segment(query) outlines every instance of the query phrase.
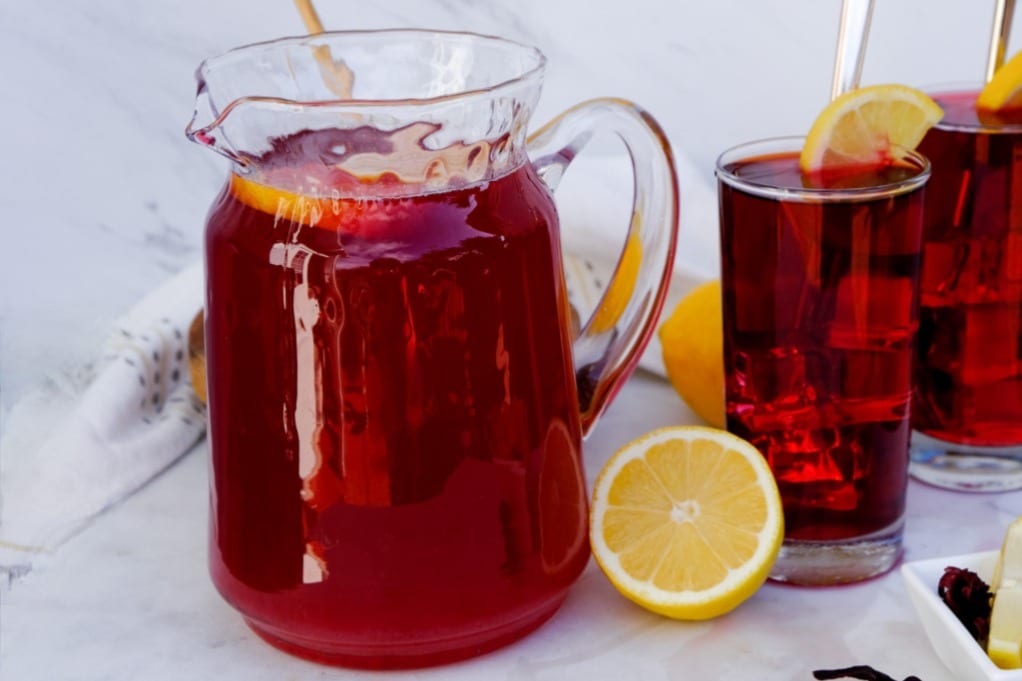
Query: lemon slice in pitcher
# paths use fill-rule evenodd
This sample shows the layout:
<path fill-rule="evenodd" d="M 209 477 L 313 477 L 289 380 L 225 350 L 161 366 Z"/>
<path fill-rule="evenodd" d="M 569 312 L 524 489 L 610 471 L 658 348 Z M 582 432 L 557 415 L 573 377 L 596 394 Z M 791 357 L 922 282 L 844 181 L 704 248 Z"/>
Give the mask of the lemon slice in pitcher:
<path fill-rule="evenodd" d="M 783 537 L 783 516 L 779 494 L 768 464 L 755 447 L 728 432 L 703 427 L 681 426 L 657 430 L 623 447 L 606 464 L 596 482 L 591 513 L 590 536 L 593 555 L 608 578 L 623 595 L 651 611 L 679 619 L 698 620 L 716 617 L 737 607 L 763 584 L 778 554 Z"/>
<path fill-rule="evenodd" d="M 919 90 L 901 85 L 876 85 L 856 89 L 837 97 L 819 115 L 811 127 L 800 156 L 800 169 L 806 173 L 818 172 L 826 168 L 857 167 L 883 167 L 897 161 L 905 150 L 914 149 L 929 129 L 941 119 L 943 111 L 931 98 Z"/>
<path fill-rule="evenodd" d="M 273 216 L 279 220 L 331 230 L 345 229 L 352 230 L 358 226 L 358 220 L 368 212 L 368 203 L 351 199 L 309 196 L 251 180 L 236 174 L 231 174 L 229 190 L 238 201 L 252 208 Z"/>

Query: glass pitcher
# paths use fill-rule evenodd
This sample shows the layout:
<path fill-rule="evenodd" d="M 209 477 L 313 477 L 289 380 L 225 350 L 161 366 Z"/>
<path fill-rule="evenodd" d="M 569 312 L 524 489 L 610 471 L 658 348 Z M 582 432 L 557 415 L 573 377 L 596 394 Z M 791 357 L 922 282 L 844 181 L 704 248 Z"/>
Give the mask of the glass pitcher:
<path fill-rule="evenodd" d="M 210 573 L 221 594 L 263 639 L 293 653 L 329 663 L 367 667 L 408 667 L 445 662 L 485 652 L 525 635 L 553 614 L 588 561 L 587 506 L 580 443 L 637 362 L 663 301 L 676 243 L 678 193 L 671 153 L 663 132 L 648 114 L 626 101 L 605 99 L 576 106 L 526 140 L 527 125 L 540 91 L 545 59 L 538 50 L 489 36 L 418 31 L 328 33 L 243 47 L 202 63 L 196 112 L 186 134 L 233 161 L 227 183 L 209 212 L 206 233 L 206 338 L 211 458 Z M 618 134 L 631 153 L 635 174 L 634 209 L 623 258 L 594 317 L 572 333 L 561 259 L 557 215 L 550 192 L 587 140 L 599 130 Z"/>

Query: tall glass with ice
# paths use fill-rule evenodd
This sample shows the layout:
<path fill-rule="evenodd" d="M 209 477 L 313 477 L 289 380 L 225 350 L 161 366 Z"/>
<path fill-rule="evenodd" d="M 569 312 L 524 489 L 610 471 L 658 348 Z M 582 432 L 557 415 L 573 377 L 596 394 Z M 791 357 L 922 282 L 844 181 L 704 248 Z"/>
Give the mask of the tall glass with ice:
<path fill-rule="evenodd" d="M 916 392 L 913 406 L 912 475 L 930 484 L 963 491 L 1002 491 L 1022 488 L 1022 111 L 991 113 L 977 111 L 978 84 L 935 87 L 932 95 L 945 111 L 945 118 L 925 136 L 919 150 L 934 164 L 926 204 L 920 328 L 915 376 Z"/>
<path fill-rule="evenodd" d="M 861 580 L 892 568 L 900 554 L 907 481 L 912 355 L 916 335 L 924 189 L 930 170 L 926 159 L 910 151 L 896 164 L 807 177 L 798 169 L 802 138 L 781 138 L 742 145 L 725 152 L 717 162 L 721 225 L 727 429 L 753 442 L 766 457 L 777 480 L 785 513 L 785 540 L 771 577 L 800 584 L 829 584 Z"/>

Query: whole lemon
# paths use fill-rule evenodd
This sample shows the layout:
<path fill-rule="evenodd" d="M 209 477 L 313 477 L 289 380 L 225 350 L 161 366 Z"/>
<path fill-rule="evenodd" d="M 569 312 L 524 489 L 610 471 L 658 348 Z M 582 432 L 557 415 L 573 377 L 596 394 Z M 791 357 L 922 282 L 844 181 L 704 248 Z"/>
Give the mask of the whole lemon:
<path fill-rule="evenodd" d="M 663 361 L 669 378 L 674 388 L 694 412 L 712 426 L 723 429 L 725 422 L 723 347 L 723 331 L 720 280 L 713 280 L 696 287 L 680 301 L 670 316 L 661 325 L 658 332 L 662 347 Z"/>

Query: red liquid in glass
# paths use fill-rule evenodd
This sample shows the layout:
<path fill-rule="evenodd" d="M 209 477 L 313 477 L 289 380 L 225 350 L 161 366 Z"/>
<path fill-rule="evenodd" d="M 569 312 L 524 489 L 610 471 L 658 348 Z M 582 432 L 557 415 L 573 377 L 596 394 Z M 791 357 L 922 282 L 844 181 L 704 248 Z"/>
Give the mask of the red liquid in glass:
<path fill-rule="evenodd" d="M 208 292 L 206 326 L 212 457 L 211 574 L 218 589 L 263 637 L 291 652 L 328 662 L 371 667 L 419 666 L 480 654 L 525 634 L 552 615 L 587 562 L 586 497 L 580 457 L 580 431 L 554 207 L 545 188 L 528 165 L 497 179 L 455 190 L 398 198 L 335 199 L 317 227 L 257 210 L 239 199 L 237 179 L 229 183 L 213 207 L 207 225 Z"/>
<path fill-rule="evenodd" d="M 975 92 L 936 96 L 945 113 L 943 121 L 924 138 L 919 151 L 930 159 L 934 168 L 926 195 L 925 251 L 921 281 L 921 311 L 912 423 L 915 429 L 942 440 L 962 444 L 997 447 L 1022 444 L 1022 127 L 1020 118 L 1012 116 L 1016 132 L 981 132 L 975 106 Z"/>
<path fill-rule="evenodd" d="M 918 191 L 886 198 L 837 203 L 785 201 L 756 196 L 721 182 L 722 273 L 728 429 L 755 444 L 767 459 L 775 475 L 784 505 L 787 540 L 831 540 L 858 537 L 889 528 L 903 516 L 907 476 L 912 347 L 917 325 L 916 285 L 920 257 L 922 194 Z M 781 154 L 736 162 L 727 170 L 743 179 L 775 187 L 804 188 L 796 154 Z M 889 184 L 917 174 L 917 169 L 893 168 L 815 180 L 813 186 L 855 188 Z"/>

